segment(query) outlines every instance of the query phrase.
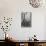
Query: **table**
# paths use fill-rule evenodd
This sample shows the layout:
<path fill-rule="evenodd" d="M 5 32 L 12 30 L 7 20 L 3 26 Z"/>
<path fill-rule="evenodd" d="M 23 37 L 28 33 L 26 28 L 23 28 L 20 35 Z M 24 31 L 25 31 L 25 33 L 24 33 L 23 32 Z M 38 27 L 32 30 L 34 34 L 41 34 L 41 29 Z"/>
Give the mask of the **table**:
<path fill-rule="evenodd" d="M 23 40 L 11 40 L 10 42 L 10 40 L 6 43 L 17 45 L 15 46 L 20 46 L 20 44 L 23 44 L 23 46 L 41 46 L 39 45 L 43 46 L 41 45 L 46 46 L 46 40 L 43 40 L 35 41 Z"/>

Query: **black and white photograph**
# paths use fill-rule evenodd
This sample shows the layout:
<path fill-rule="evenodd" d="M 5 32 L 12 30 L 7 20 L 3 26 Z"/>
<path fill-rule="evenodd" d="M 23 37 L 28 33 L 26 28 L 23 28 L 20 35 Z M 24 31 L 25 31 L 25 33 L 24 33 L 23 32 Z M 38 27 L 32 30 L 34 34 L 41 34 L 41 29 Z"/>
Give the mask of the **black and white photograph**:
<path fill-rule="evenodd" d="M 31 21 L 32 13 L 30 12 L 22 12 L 21 15 L 21 27 L 31 27 Z"/>

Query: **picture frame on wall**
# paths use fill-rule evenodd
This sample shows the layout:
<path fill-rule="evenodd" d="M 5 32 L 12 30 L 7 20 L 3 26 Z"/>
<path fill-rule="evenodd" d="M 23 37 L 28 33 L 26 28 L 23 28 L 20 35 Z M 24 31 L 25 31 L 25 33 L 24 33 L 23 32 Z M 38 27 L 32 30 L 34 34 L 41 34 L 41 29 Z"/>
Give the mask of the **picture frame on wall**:
<path fill-rule="evenodd" d="M 30 12 L 22 12 L 21 15 L 21 27 L 31 27 L 32 25 L 31 26 L 32 21 L 31 23 L 32 18 L 31 20 L 32 16 L 32 13 Z"/>

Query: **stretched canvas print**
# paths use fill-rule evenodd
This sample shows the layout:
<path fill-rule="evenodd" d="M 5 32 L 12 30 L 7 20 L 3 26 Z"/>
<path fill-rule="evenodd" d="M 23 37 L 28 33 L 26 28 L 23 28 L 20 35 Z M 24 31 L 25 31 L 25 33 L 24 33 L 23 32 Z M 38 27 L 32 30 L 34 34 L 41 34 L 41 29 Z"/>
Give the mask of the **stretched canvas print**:
<path fill-rule="evenodd" d="M 31 16 L 32 16 L 31 12 L 22 12 L 21 15 L 21 27 L 31 27 Z"/>

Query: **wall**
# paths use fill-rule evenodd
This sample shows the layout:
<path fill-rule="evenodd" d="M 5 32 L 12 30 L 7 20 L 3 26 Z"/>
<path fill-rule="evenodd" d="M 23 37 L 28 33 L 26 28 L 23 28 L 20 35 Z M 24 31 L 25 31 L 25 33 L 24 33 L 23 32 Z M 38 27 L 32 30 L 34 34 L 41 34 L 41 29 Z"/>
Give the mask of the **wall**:
<path fill-rule="evenodd" d="M 44 27 L 45 25 L 44 32 L 44 39 L 46 39 L 46 15 L 45 17 L 45 22 Z"/>
<path fill-rule="evenodd" d="M 44 26 L 45 28 L 45 21 L 46 9 L 44 8 L 35 8 L 31 7 L 28 0 L 0 0 L 0 17 L 6 16 L 7 17 L 13 17 L 13 20 L 12 25 L 10 31 L 7 32 L 9 33 L 15 38 L 18 40 L 26 40 L 30 38 L 28 37 L 32 37 L 35 33 L 36 34 L 38 39 L 40 40 L 44 40 L 45 39 L 44 35 L 45 31 L 44 28 L 45 30 Z M 32 27 L 28 28 L 21 28 L 21 12 L 25 12 L 23 11 L 28 12 L 32 12 Z M 2 39 L 2 35 L 0 38 L 1 39 Z M 0 35 L 2 32 L 1 30 L 1 32 Z"/>

